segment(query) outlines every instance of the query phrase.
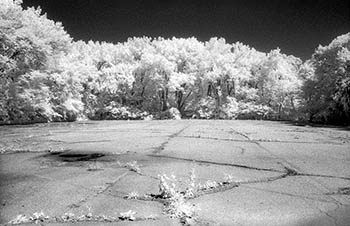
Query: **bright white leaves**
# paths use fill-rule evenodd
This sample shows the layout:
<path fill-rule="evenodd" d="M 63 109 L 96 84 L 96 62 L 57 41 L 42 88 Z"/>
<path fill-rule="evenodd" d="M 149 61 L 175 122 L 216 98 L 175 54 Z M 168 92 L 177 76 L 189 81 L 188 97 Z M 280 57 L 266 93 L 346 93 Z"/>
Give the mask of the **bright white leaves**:
<path fill-rule="evenodd" d="M 328 46 L 319 46 L 306 66 L 303 67 L 302 74 L 305 79 L 305 82 L 303 88 L 303 96 L 307 105 L 306 107 L 311 120 L 320 121 L 349 120 L 350 116 L 350 97 L 349 93 L 350 77 L 350 33 L 349 33 L 336 37 Z"/>
<path fill-rule="evenodd" d="M 153 39 L 148 37 L 130 38 L 126 42 L 117 44 L 90 41 L 86 43 L 81 41 L 73 42 L 61 24 L 50 20 L 38 9 L 30 8 L 23 11 L 20 2 L 0 1 L 0 27 L 3 32 L 1 37 L 0 58 L 1 75 L 0 94 L 1 115 L 9 115 L 11 111 L 24 112 L 28 106 L 21 106 L 26 102 L 34 112 L 40 111 L 43 115 L 59 115 L 83 113 L 87 110 L 94 112 L 105 109 L 112 103 L 148 111 L 153 113 L 175 108 L 182 114 L 189 110 L 192 115 L 202 112 L 207 118 L 224 114 L 230 118 L 236 117 L 244 108 L 244 112 L 266 110 L 281 114 L 289 114 L 297 109 L 301 102 L 299 95 L 303 79 L 307 81 L 303 87 L 303 97 L 310 95 L 314 98 L 332 98 L 346 104 L 348 100 L 342 95 L 347 93 L 350 53 L 349 34 L 340 36 L 327 46 L 318 48 L 311 60 L 301 65 L 301 60 L 281 53 L 279 49 L 266 53 L 260 52 L 239 42 L 232 44 L 226 43 L 224 38 L 212 38 L 206 42 L 201 42 L 194 38 Z M 24 84 L 26 88 L 19 88 L 20 83 Z M 311 90 L 320 90 L 316 94 Z M 302 103 L 312 103 L 309 100 Z"/>
<path fill-rule="evenodd" d="M 301 86 L 301 80 L 299 79 L 298 72 L 301 62 L 301 60 L 292 56 L 288 56 L 284 54 L 281 54 L 279 48 L 270 52 L 262 63 L 258 71 L 259 75 L 258 85 L 259 89 L 259 96 L 262 102 L 273 108 L 278 109 L 278 114 L 282 109 L 280 108 L 287 107 L 294 107 L 295 103 L 291 103 L 296 97 L 296 95 Z"/>

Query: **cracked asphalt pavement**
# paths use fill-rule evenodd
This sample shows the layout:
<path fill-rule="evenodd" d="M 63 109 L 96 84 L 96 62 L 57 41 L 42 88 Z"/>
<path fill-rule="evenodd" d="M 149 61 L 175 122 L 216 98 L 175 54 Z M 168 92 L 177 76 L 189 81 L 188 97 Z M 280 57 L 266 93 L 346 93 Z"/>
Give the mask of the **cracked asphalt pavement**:
<path fill-rule="evenodd" d="M 197 219 L 193 224 L 199 225 L 258 226 L 312 226 L 350 226 L 350 129 L 342 128 L 299 126 L 284 122 L 257 121 L 193 120 L 181 120 L 175 121 L 166 120 L 162 121 L 90 121 L 84 122 L 40 124 L 20 126 L 0 126 L 0 225 L 6 225 L 20 214 L 29 215 L 42 211 L 53 219 L 39 224 L 44 225 L 183 225 L 178 219 L 173 219 L 163 213 L 163 203 L 153 199 L 124 199 L 131 192 L 154 195 L 159 193 L 159 174 L 174 174 L 185 189 L 191 170 L 195 168 L 196 182 L 204 184 L 207 180 L 220 182 L 224 181 L 224 174 L 229 175 L 234 183 L 228 184 L 222 183 L 219 187 L 199 192 L 187 201 L 199 207 L 196 211 Z M 78 222 L 57 220 L 66 213 L 78 215 L 89 213 L 94 216 L 115 216 L 114 220 L 103 221 L 87 219 Z M 120 218 L 120 212 L 135 211 L 135 219 L 131 221 Z M 137 161 L 139 171 L 132 167 L 133 161 Z"/>

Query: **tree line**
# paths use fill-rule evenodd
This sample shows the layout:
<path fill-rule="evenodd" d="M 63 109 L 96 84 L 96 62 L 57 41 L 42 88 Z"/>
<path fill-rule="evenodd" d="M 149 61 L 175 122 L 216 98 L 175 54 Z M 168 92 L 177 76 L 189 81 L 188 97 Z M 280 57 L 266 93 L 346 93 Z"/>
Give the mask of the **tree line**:
<path fill-rule="evenodd" d="M 31 8 L 23 9 L 20 1 L 7 0 L 0 3 L 0 124 L 57 121 L 72 121 L 84 118 L 97 119 L 189 118 L 210 118 L 233 119 L 237 118 L 303 120 L 308 120 L 314 122 L 347 124 L 350 120 L 350 33 L 338 36 L 328 46 L 319 46 L 309 60 L 305 61 L 291 55 L 284 54 L 278 48 L 265 53 L 238 42 L 230 44 L 222 38 L 212 38 L 204 43 L 194 38 L 165 38 L 133 37 L 122 43 L 92 42 L 74 41 L 64 29 L 62 24 L 48 19 L 39 8 Z"/>

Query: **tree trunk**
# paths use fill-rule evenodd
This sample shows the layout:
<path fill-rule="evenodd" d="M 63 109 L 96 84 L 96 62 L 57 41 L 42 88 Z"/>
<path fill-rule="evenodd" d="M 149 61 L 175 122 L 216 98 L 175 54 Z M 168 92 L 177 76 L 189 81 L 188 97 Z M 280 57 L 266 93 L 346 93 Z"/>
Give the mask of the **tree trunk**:
<path fill-rule="evenodd" d="M 168 110 L 167 99 L 168 101 L 168 88 L 165 88 L 165 91 L 163 88 L 162 95 L 162 111 L 164 111 Z"/>

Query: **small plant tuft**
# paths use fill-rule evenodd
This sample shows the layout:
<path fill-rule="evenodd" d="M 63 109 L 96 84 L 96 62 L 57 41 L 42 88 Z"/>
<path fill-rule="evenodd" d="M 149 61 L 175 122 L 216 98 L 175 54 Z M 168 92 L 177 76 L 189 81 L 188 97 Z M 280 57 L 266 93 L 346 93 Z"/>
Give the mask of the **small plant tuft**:
<path fill-rule="evenodd" d="M 226 174 L 225 172 L 224 177 L 224 183 L 234 183 L 233 176 L 229 174 Z"/>
<path fill-rule="evenodd" d="M 195 210 L 200 209 L 193 204 L 186 201 L 186 199 L 194 197 L 196 191 L 195 178 L 196 178 L 194 169 L 192 169 L 191 172 L 189 184 L 184 193 L 178 190 L 178 181 L 174 175 L 169 176 L 169 177 L 165 174 L 159 176 L 160 184 L 159 183 L 160 196 L 167 201 L 164 210 L 164 212 L 173 218 L 179 218 L 183 224 L 188 225 L 188 221 L 189 222 L 195 221 Z"/>
<path fill-rule="evenodd" d="M 65 213 L 65 214 L 61 216 L 62 221 L 65 222 L 70 221 L 74 221 L 76 219 L 75 214 L 68 212 L 70 213 Z"/>
<path fill-rule="evenodd" d="M 195 193 L 197 189 L 196 182 L 195 184 L 196 177 L 195 172 L 195 168 L 193 167 L 190 173 L 190 180 L 188 186 L 185 191 L 185 195 L 183 195 L 187 198 L 191 198 L 194 197 Z"/>
<path fill-rule="evenodd" d="M 127 199 L 137 199 L 141 196 L 136 192 L 135 191 L 131 192 L 127 195 L 124 197 Z"/>
<path fill-rule="evenodd" d="M 136 212 L 131 210 L 128 210 L 130 211 L 120 213 L 120 217 L 118 217 L 122 220 L 127 220 L 132 221 L 136 220 L 135 213 L 136 215 Z"/>
<path fill-rule="evenodd" d="M 38 223 L 47 221 L 51 218 L 50 217 L 44 214 L 43 211 L 39 211 L 41 212 L 36 212 L 32 214 L 33 215 L 28 217 L 25 215 L 21 214 L 19 215 L 14 219 L 7 223 L 10 224 L 15 225 L 27 223 L 33 223 L 38 224 Z"/>
<path fill-rule="evenodd" d="M 45 215 L 42 210 L 41 212 L 37 212 L 33 213 L 33 215 L 28 219 L 31 221 L 37 224 L 37 223 L 47 221 L 49 218 L 49 216 Z"/>
<path fill-rule="evenodd" d="M 29 223 L 30 221 L 28 217 L 22 214 L 19 215 L 15 218 L 12 220 L 8 222 L 8 224 L 15 225 L 25 223 Z"/>
<path fill-rule="evenodd" d="M 202 191 L 214 189 L 220 186 L 220 184 L 218 182 L 209 180 L 207 181 L 203 184 L 199 184 L 198 187 L 198 189 Z"/>
<path fill-rule="evenodd" d="M 129 169 L 131 171 L 135 172 L 139 174 L 141 173 L 140 165 L 138 165 L 137 161 L 135 161 L 124 163 L 120 163 L 118 160 L 117 164 L 121 167 L 123 167 Z"/>

